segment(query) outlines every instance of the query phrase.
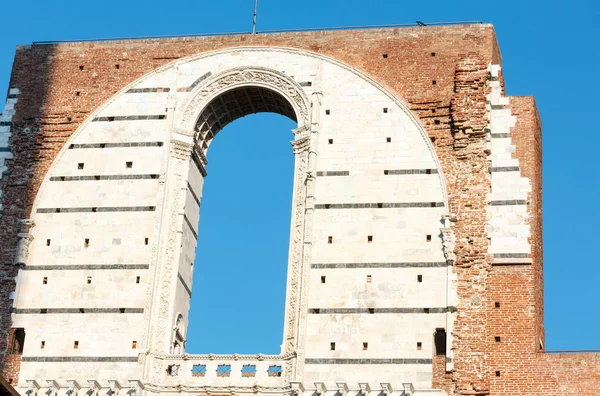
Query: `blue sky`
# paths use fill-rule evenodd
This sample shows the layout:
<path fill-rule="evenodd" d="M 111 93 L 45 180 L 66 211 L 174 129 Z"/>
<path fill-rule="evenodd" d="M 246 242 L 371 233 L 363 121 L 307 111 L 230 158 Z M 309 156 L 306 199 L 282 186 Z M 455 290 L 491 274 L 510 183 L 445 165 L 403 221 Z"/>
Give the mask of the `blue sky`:
<path fill-rule="evenodd" d="M 600 349 L 600 339 L 594 332 L 600 325 L 596 308 L 600 279 L 600 259 L 595 249 L 600 221 L 600 178 L 597 173 L 596 147 L 600 61 L 600 6 L 591 0 L 555 1 L 445 1 L 409 2 L 394 0 L 259 0 L 258 30 L 338 26 L 476 20 L 494 24 L 502 51 L 507 93 L 511 95 L 535 95 L 543 123 L 544 177 L 545 306 L 546 344 L 548 349 Z M 191 324 L 188 333 L 188 352 L 278 353 L 282 336 L 293 163 L 290 146 L 292 122 L 273 113 L 246 117 L 231 124 L 217 137 L 211 148 L 200 225 L 199 259 L 196 268 Z M 247 32 L 251 30 L 253 0 L 202 0 L 169 3 L 151 0 L 106 0 L 99 2 L 60 0 L 31 0 L 22 2 L 6 1 L 2 4 L 3 33 L 0 37 L 0 92 L 6 93 L 15 46 L 33 41 L 227 32 Z"/>

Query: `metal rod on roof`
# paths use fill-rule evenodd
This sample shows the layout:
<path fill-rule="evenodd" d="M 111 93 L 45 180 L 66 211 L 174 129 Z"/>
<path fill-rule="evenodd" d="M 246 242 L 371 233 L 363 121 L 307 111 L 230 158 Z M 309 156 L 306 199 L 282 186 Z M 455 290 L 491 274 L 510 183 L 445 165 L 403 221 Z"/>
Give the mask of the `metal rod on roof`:
<path fill-rule="evenodd" d="M 254 8 L 253 25 L 252 34 L 256 34 L 257 15 L 258 0 L 255 0 Z"/>

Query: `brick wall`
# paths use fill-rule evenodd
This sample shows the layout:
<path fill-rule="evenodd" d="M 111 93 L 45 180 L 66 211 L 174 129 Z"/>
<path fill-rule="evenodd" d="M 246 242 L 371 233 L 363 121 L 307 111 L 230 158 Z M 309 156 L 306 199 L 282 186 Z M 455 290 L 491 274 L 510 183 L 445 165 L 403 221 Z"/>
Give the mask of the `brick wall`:
<path fill-rule="evenodd" d="M 12 264 L 17 240 L 18 220 L 27 218 L 40 184 L 55 156 L 71 135 L 92 111 L 129 83 L 167 63 L 203 52 L 239 46 L 267 46 L 290 47 L 321 53 L 359 69 L 401 97 L 420 118 L 433 142 L 446 177 L 451 212 L 457 215 L 455 226 L 457 258 L 454 269 L 458 277 L 459 308 L 454 333 L 455 371 L 445 373 L 443 362 L 434 359 L 434 384 L 454 394 L 499 394 L 519 392 L 523 394 L 588 394 L 600 384 L 600 358 L 596 355 L 547 355 L 537 352 L 538 339 L 543 339 L 543 298 L 541 212 L 541 127 L 532 98 L 511 98 L 510 108 L 518 118 L 514 139 L 524 176 L 530 178 L 533 188 L 530 207 L 534 264 L 530 266 L 492 266 L 486 231 L 486 198 L 490 188 L 490 163 L 485 152 L 487 119 L 486 104 L 488 64 L 502 62 L 494 31 L 490 25 L 465 26 L 233 36 L 67 44 L 18 47 L 9 86 L 21 90 L 14 117 L 10 144 L 14 159 L 8 162 L 8 170 L 0 182 L 4 207 L 0 220 L 0 300 L 0 351 L 6 351 L 10 326 L 10 293 L 14 291 L 17 269 Z M 4 374 L 10 377 L 19 366 L 13 356 L 4 354 Z"/>

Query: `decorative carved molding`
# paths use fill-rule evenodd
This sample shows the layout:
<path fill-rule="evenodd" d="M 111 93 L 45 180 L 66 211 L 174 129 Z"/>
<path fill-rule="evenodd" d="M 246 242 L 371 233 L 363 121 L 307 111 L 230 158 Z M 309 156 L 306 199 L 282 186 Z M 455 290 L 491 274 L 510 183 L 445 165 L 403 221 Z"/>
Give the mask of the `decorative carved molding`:
<path fill-rule="evenodd" d="M 270 69 L 255 67 L 246 67 L 230 69 L 207 80 L 192 91 L 190 95 L 191 98 L 182 109 L 181 115 L 178 121 L 178 129 L 189 130 L 194 130 L 196 119 L 201 112 L 211 99 L 221 93 L 234 87 L 246 85 L 258 85 L 270 88 L 280 93 L 290 101 L 296 113 L 299 126 L 309 126 L 309 110 L 308 102 L 301 87 L 294 81 L 284 74 Z"/>

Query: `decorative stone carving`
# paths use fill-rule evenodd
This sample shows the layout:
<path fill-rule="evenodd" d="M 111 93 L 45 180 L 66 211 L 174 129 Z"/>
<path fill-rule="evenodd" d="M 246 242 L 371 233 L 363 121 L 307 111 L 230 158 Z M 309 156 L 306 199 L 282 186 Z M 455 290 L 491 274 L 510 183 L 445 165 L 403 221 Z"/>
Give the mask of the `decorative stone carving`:
<path fill-rule="evenodd" d="M 291 389 L 291 395 L 294 396 L 300 396 L 305 390 L 305 389 L 301 381 L 289 381 Z"/>
<path fill-rule="evenodd" d="M 40 388 L 40 387 L 36 380 L 26 380 L 27 387 L 26 394 L 30 396 L 35 396 L 35 395 Z"/>
<path fill-rule="evenodd" d="M 101 388 L 100 384 L 95 380 L 91 379 L 86 381 L 88 382 L 88 391 L 85 393 L 89 396 L 97 396 L 99 391 Z"/>
<path fill-rule="evenodd" d="M 18 240 L 17 244 L 15 257 L 14 262 L 15 265 L 24 265 L 26 264 L 29 252 L 29 247 L 34 238 L 29 232 L 34 225 L 33 221 L 29 219 L 25 219 L 20 221 L 20 231 L 18 235 Z"/>
<path fill-rule="evenodd" d="M 208 80 L 203 84 L 195 88 L 190 95 L 192 99 L 184 106 L 180 119 L 180 126 L 186 125 L 188 130 L 192 130 L 196 119 L 209 100 L 224 91 L 237 86 L 250 85 L 258 85 L 270 88 L 280 93 L 290 101 L 296 112 L 299 126 L 308 126 L 309 118 L 308 103 L 300 86 L 286 75 L 273 70 L 255 67 L 253 68 L 236 68 L 217 75 Z"/>
<path fill-rule="evenodd" d="M 340 382 L 336 382 L 337 390 L 340 396 L 346 396 L 349 391 L 349 388 L 346 382 L 344 382 L 338 381 Z"/>
<path fill-rule="evenodd" d="M 67 394 L 70 396 L 77 396 L 78 391 L 82 388 L 76 380 L 66 380 L 67 384 Z"/>
<path fill-rule="evenodd" d="M 442 217 L 442 221 L 444 225 L 441 229 L 443 251 L 447 262 L 452 263 L 456 262 L 456 254 L 454 253 L 455 245 L 455 236 L 454 232 L 451 227 L 451 223 L 456 221 L 457 219 L 455 214 L 443 214 Z"/>
<path fill-rule="evenodd" d="M 174 365 L 169 365 L 167 368 L 167 375 L 171 377 L 179 377 L 180 365 L 176 364 L 172 364 Z"/>

